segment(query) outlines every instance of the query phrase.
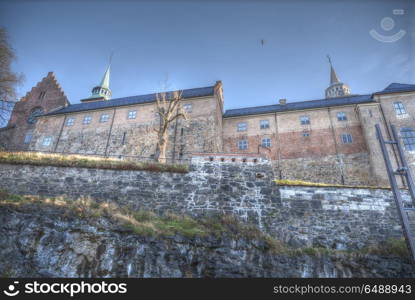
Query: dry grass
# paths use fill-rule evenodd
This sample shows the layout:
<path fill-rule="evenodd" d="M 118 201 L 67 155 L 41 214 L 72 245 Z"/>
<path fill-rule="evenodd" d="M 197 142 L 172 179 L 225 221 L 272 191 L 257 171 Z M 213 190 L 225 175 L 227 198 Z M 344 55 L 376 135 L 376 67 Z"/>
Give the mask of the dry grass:
<path fill-rule="evenodd" d="M 141 236 L 169 236 L 180 235 L 190 238 L 212 236 L 218 237 L 225 236 L 250 240 L 261 241 L 264 247 L 269 250 L 276 252 L 283 250 L 283 245 L 266 234 L 262 233 L 257 227 L 243 223 L 235 217 L 230 215 L 216 215 L 207 217 L 195 218 L 184 215 L 180 215 L 169 213 L 163 216 L 158 215 L 150 211 L 134 211 L 126 207 L 119 206 L 112 202 L 97 202 L 89 198 L 80 198 L 76 200 L 70 200 L 63 197 L 42 197 L 29 195 L 25 196 L 10 194 L 6 191 L 0 189 L 0 205 L 7 205 L 22 209 L 33 209 L 31 205 L 38 205 L 54 207 L 63 210 L 63 215 L 81 218 L 90 222 L 100 218 L 106 218 L 119 225 L 125 229 Z"/>
<path fill-rule="evenodd" d="M 275 183 L 279 185 L 300 186 L 322 187 L 328 187 L 349 188 L 353 188 L 374 189 L 390 189 L 390 187 L 384 186 L 361 186 L 357 185 L 355 186 L 351 185 L 331 184 L 327 183 L 311 182 L 299 180 L 281 179 L 283 180 L 274 180 Z"/>
<path fill-rule="evenodd" d="M 90 222 L 103 218 L 110 220 L 128 231 L 141 236 L 167 236 L 180 235 L 190 238 L 211 236 L 219 238 L 223 236 L 245 239 L 249 241 L 257 241 L 250 245 L 257 248 L 257 242 L 262 242 L 262 246 L 273 254 L 293 256 L 329 256 L 338 254 L 347 255 L 375 255 L 387 257 L 397 257 L 409 258 L 410 254 L 404 239 L 390 239 L 385 242 L 369 246 L 360 250 L 343 251 L 318 247 L 310 247 L 294 249 L 260 231 L 256 226 L 243 223 L 233 215 L 217 215 L 195 219 L 191 217 L 169 213 L 162 217 L 150 211 L 134 211 L 128 208 L 119 206 L 111 202 L 97 202 L 89 198 L 81 198 L 74 201 L 61 197 L 55 197 L 23 196 L 11 194 L 4 190 L 0 190 L 0 205 L 7 205 L 23 209 L 33 210 L 32 204 L 44 206 L 34 209 L 44 209 L 49 206 L 62 210 L 62 216 L 81 218 Z"/>
<path fill-rule="evenodd" d="M 111 158 L 105 158 L 94 156 L 71 155 L 53 154 L 48 154 L 36 152 L 0 152 L 0 163 L 9 164 L 16 164 L 42 166 L 71 167 L 107 169 L 116 170 L 142 170 L 154 172 L 163 172 L 186 173 L 188 172 L 188 167 L 184 165 L 177 165 L 165 164 L 154 162 L 138 162 L 127 160 L 122 160 Z"/>
<path fill-rule="evenodd" d="M 408 247 L 404 238 L 399 238 L 401 239 L 390 239 L 386 241 L 383 243 L 376 245 L 372 245 L 362 249 L 362 253 L 383 256 L 393 256 L 406 257 L 410 257 L 410 253 Z"/>

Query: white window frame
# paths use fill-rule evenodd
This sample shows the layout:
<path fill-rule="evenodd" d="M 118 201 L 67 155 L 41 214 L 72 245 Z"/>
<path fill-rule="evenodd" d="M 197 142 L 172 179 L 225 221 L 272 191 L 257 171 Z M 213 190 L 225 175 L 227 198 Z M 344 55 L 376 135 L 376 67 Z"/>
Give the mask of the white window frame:
<path fill-rule="evenodd" d="M 45 136 L 42 141 L 42 146 L 50 146 L 52 143 L 52 136 Z"/>
<path fill-rule="evenodd" d="M 248 126 L 247 122 L 239 122 L 237 125 L 237 131 L 240 132 L 247 131 Z"/>
<path fill-rule="evenodd" d="M 261 146 L 265 148 L 271 148 L 271 138 L 262 138 L 261 142 Z"/>
<path fill-rule="evenodd" d="M 85 117 L 84 115 L 83 123 L 81 124 L 85 125 L 89 125 L 92 121 L 92 116 L 90 115 L 86 115 Z"/>
<path fill-rule="evenodd" d="M 75 118 L 71 117 L 69 118 L 68 118 L 66 122 L 66 126 L 73 126 L 75 121 Z"/>
<path fill-rule="evenodd" d="M 269 120 L 260 120 L 260 129 L 269 129 L 270 127 Z"/>
<path fill-rule="evenodd" d="M 237 145 L 239 150 L 247 150 L 248 148 L 248 142 L 245 138 L 244 140 L 239 140 Z"/>
<path fill-rule="evenodd" d="M 300 124 L 303 125 L 309 125 L 311 124 L 310 117 L 307 115 L 304 115 L 300 116 Z"/>
<path fill-rule="evenodd" d="M 100 119 L 100 123 L 104 123 L 109 121 L 109 114 L 107 113 L 103 113 L 102 115 L 101 113 Z"/>
<path fill-rule="evenodd" d="M 397 101 L 393 103 L 393 105 L 395 112 L 396 116 L 400 116 L 408 114 L 407 113 L 404 105 L 401 101 Z"/>
<path fill-rule="evenodd" d="M 137 114 L 137 110 L 130 110 L 129 112 L 128 110 L 127 119 L 131 120 L 132 119 L 136 119 Z"/>
<path fill-rule="evenodd" d="M 344 112 L 337 112 L 337 120 L 340 121 L 347 121 L 347 114 Z"/>

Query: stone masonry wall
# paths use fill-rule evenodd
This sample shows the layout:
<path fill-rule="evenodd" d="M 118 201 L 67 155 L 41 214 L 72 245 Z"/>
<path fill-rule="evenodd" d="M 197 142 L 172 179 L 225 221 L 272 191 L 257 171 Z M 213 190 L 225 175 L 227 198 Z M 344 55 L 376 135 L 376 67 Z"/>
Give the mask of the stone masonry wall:
<path fill-rule="evenodd" d="M 161 213 L 168 211 L 196 215 L 224 212 L 234 214 L 247 221 L 257 224 L 260 228 L 274 237 L 295 246 L 317 246 L 340 249 L 363 247 L 369 243 L 383 241 L 393 237 L 400 237 L 402 232 L 390 190 L 278 186 L 273 181 L 274 176 L 270 164 L 264 160 L 237 162 L 206 161 L 206 157 L 193 160 L 190 173 L 184 174 L 160 173 L 140 171 L 121 171 L 78 168 L 38 167 L 26 165 L 0 165 L 0 188 L 21 194 L 37 194 L 47 196 L 58 196 L 65 195 L 71 199 L 86 195 L 101 201 L 112 201 L 129 206 L 134 209 L 149 209 Z"/>
<path fill-rule="evenodd" d="M 275 162 L 275 171 L 276 177 L 280 179 L 303 180 L 312 182 L 316 182 L 351 185 L 376 185 L 376 182 L 372 179 L 368 152 L 362 152 L 364 153 L 342 154 L 325 156 L 318 158 L 309 157 L 309 158 L 284 159 Z"/>

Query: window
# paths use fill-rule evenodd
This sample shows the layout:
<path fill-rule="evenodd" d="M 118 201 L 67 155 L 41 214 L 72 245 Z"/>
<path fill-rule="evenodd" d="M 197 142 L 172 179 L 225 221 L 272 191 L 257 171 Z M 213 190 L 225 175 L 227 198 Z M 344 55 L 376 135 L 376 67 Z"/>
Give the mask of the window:
<path fill-rule="evenodd" d="M 347 121 L 347 117 L 345 112 L 338 112 L 337 115 L 337 120 L 340 121 Z"/>
<path fill-rule="evenodd" d="M 260 129 L 265 129 L 269 128 L 269 120 L 260 120 Z"/>
<path fill-rule="evenodd" d="M 238 123 L 237 127 L 237 131 L 246 131 L 247 129 L 247 123 L 245 122 L 242 122 Z"/>
<path fill-rule="evenodd" d="M 350 134 L 346 133 L 348 134 L 343 134 L 341 135 L 341 139 L 343 144 L 351 144 L 352 142 L 352 138 L 351 134 Z"/>
<path fill-rule="evenodd" d="M 192 112 L 192 104 L 188 103 L 184 104 L 183 103 L 183 108 L 185 112 L 190 113 Z"/>
<path fill-rule="evenodd" d="M 32 133 L 30 132 L 28 133 L 27 133 L 24 139 L 24 143 L 27 144 L 29 144 L 31 142 L 32 138 Z"/>
<path fill-rule="evenodd" d="M 85 116 L 83 120 L 83 124 L 86 125 L 91 123 L 92 117 L 90 116 Z"/>
<path fill-rule="evenodd" d="M 43 100 L 45 96 L 46 92 L 47 91 L 42 91 L 41 93 L 40 91 L 39 98 L 41 100 Z"/>
<path fill-rule="evenodd" d="M 412 151 L 414 151 L 415 149 L 415 130 L 414 130 L 410 128 L 402 128 L 401 131 L 401 135 L 403 142 L 405 150 Z"/>
<path fill-rule="evenodd" d="M 303 137 L 309 137 L 310 136 L 310 132 L 306 131 L 302 133 Z"/>
<path fill-rule="evenodd" d="M 102 114 L 100 118 L 100 122 L 102 123 L 104 122 L 108 122 L 109 118 L 109 114 L 105 114 L 107 113 L 103 114 Z"/>
<path fill-rule="evenodd" d="M 125 145 L 126 137 L 126 132 L 124 132 L 122 138 L 122 143 L 120 144 Z"/>
<path fill-rule="evenodd" d="M 128 114 L 128 119 L 136 119 L 137 111 L 133 110 L 135 111 L 129 111 Z"/>
<path fill-rule="evenodd" d="M 263 138 L 261 144 L 262 147 L 269 148 L 271 147 L 271 139 L 269 138 Z"/>
<path fill-rule="evenodd" d="M 398 116 L 406 114 L 406 111 L 402 102 L 394 102 L 394 107 L 395 111 Z"/>
<path fill-rule="evenodd" d="M 73 118 L 68 118 L 66 122 L 66 126 L 73 126 L 74 124 L 75 119 Z"/>
<path fill-rule="evenodd" d="M 302 116 L 301 115 L 300 120 L 301 125 L 310 125 L 310 120 L 309 116 Z"/>
<path fill-rule="evenodd" d="M 248 141 L 246 140 L 242 140 L 238 141 L 238 149 L 241 150 L 247 150 L 248 148 Z"/>
<path fill-rule="evenodd" d="M 48 136 L 44 137 L 42 144 L 44 146 L 50 146 L 52 142 L 52 138 L 51 136 Z"/>

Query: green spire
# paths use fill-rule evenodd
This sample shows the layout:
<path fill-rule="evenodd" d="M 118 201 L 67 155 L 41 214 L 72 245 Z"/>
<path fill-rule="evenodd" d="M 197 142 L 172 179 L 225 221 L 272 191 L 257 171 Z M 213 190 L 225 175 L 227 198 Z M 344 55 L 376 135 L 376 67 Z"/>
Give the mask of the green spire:
<path fill-rule="evenodd" d="M 335 71 L 331 61 L 331 58 L 328 54 L 327 56 L 330 66 L 330 85 L 331 85 L 335 84 L 340 83 L 340 82 Z"/>
<path fill-rule="evenodd" d="M 110 64 L 107 69 L 101 82 L 100 86 L 103 88 L 109 89 L 110 73 Z"/>
<path fill-rule="evenodd" d="M 112 64 L 109 64 L 101 82 L 99 86 L 97 86 L 92 89 L 92 93 L 89 99 L 100 98 L 104 98 L 104 100 L 108 100 L 110 99 L 112 94 L 111 91 L 109 87 L 110 79 L 110 65 Z"/>
<path fill-rule="evenodd" d="M 331 64 L 330 85 L 336 84 L 340 82 L 334 69 L 332 65 Z"/>

